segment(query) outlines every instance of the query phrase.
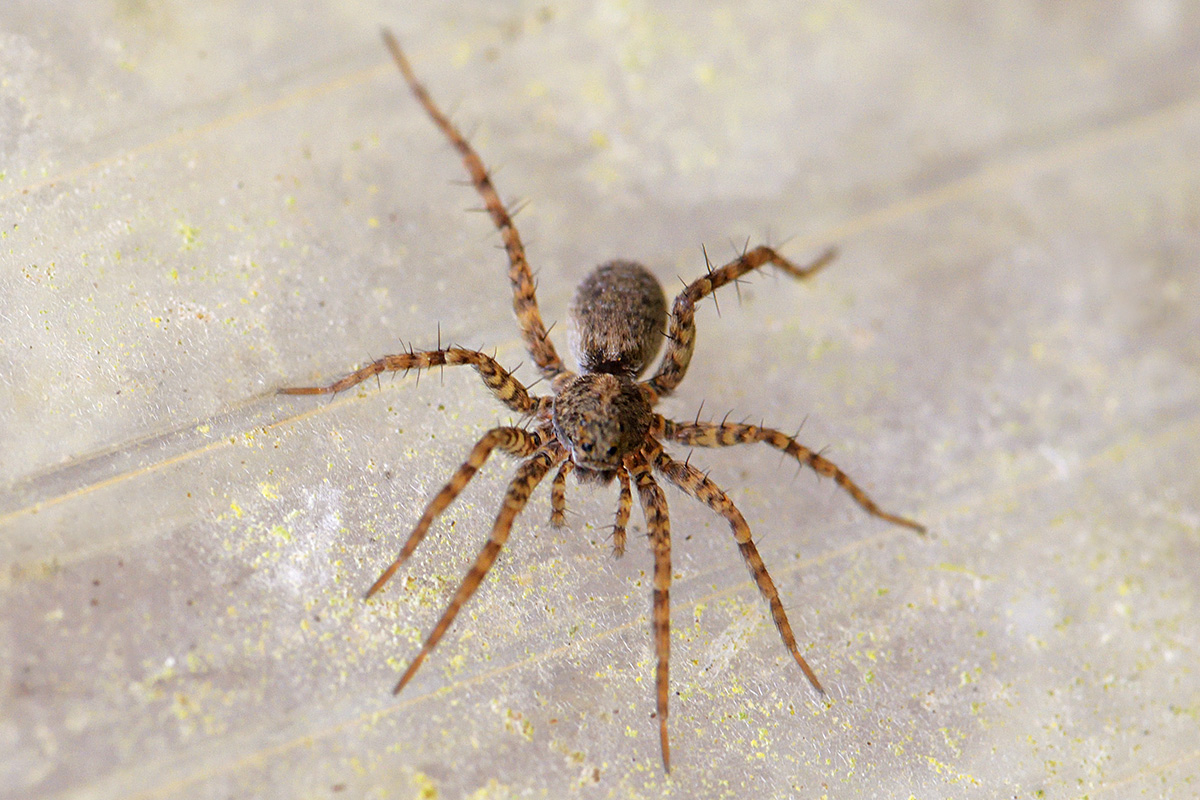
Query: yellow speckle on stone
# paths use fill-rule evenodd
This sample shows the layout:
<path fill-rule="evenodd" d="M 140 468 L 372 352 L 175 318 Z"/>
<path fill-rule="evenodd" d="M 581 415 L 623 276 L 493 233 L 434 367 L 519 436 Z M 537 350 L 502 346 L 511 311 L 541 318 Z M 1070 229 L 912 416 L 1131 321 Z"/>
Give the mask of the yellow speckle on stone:
<path fill-rule="evenodd" d="M 695 76 L 698 83 L 708 86 L 712 84 L 715 78 L 716 73 L 714 67 L 710 64 L 700 64 L 695 67 Z"/>
<path fill-rule="evenodd" d="M 422 772 L 414 773 L 413 780 L 414 784 L 418 787 L 418 792 L 417 797 L 421 800 L 435 800 L 439 795 L 437 788 L 430 777 Z"/>
<path fill-rule="evenodd" d="M 177 233 L 181 236 L 182 242 L 180 249 L 183 251 L 194 249 L 198 244 L 199 229 L 187 224 L 182 221 L 177 221 Z"/>
<path fill-rule="evenodd" d="M 938 760 L 931 756 L 925 756 L 926 760 L 929 765 L 935 772 L 948 778 L 955 783 L 968 783 L 974 785 L 978 785 L 979 781 L 971 775 L 959 772 L 950 765 L 944 762 Z"/>
<path fill-rule="evenodd" d="M 193 713 L 193 706 L 186 696 L 178 693 L 174 695 L 174 702 L 172 706 L 172 710 L 176 717 L 181 720 L 185 719 Z"/>
<path fill-rule="evenodd" d="M 989 575 L 977 573 L 971 570 L 964 565 L 945 562 L 936 565 L 936 569 L 953 573 L 961 574 L 976 580 L 990 580 Z"/>
<path fill-rule="evenodd" d="M 599 106 L 606 106 L 609 102 L 609 94 L 603 81 L 597 77 L 592 77 L 585 81 L 582 92 L 584 99 L 593 104 Z"/>
<path fill-rule="evenodd" d="M 588 172 L 589 178 L 595 183 L 603 187 L 611 186 L 623 177 L 620 173 L 608 165 L 594 165 Z"/>
<path fill-rule="evenodd" d="M 638 732 L 630 726 L 626 726 L 625 731 L 625 735 L 629 738 L 637 738 Z"/>
<path fill-rule="evenodd" d="M 281 525 L 274 525 L 270 530 L 270 532 L 273 536 L 281 541 L 288 542 L 292 540 L 291 532 L 285 527 Z"/>
<path fill-rule="evenodd" d="M 1035 361 L 1042 361 L 1046 354 L 1046 345 L 1041 342 L 1033 342 L 1030 346 L 1030 356 Z"/>
<path fill-rule="evenodd" d="M 457 67 L 463 67 L 469 60 L 472 52 L 470 43 L 465 40 L 461 40 L 456 46 L 452 59 L 452 63 Z"/>
<path fill-rule="evenodd" d="M 380 224 L 378 217 L 370 217 L 367 222 L 368 226 L 372 228 L 378 228 Z"/>
<path fill-rule="evenodd" d="M 494 777 L 489 779 L 486 784 L 471 794 L 466 796 L 469 800 L 491 800 L 491 798 L 507 797 L 514 796 L 509 786 L 500 784 Z"/>
<path fill-rule="evenodd" d="M 533 81 L 527 85 L 526 90 L 527 96 L 533 98 L 540 98 L 546 96 L 548 93 L 548 88 L 546 84 L 540 81 Z"/>
<path fill-rule="evenodd" d="M 831 339 L 827 338 L 813 340 L 809 346 L 807 356 L 809 361 L 816 361 L 828 354 L 837 352 L 839 348 L 838 344 Z"/>
<path fill-rule="evenodd" d="M 277 491 L 279 484 L 275 483 L 261 482 L 258 485 L 260 492 L 265 499 L 272 500 L 276 500 L 281 498 Z"/>
<path fill-rule="evenodd" d="M 532 741 L 533 737 L 534 727 L 531 721 L 524 717 L 524 715 L 511 709 L 507 709 L 505 716 L 505 727 L 508 731 L 519 734 L 528 741 Z"/>
<path fill-rule="evenodd" d="M 610 145 L 610 141 L 608 137 L 603 131 L 597 130 L 593 130 L 590 134 L 590 140 L 592 145 L 598 149 L 607 149 Z"/>

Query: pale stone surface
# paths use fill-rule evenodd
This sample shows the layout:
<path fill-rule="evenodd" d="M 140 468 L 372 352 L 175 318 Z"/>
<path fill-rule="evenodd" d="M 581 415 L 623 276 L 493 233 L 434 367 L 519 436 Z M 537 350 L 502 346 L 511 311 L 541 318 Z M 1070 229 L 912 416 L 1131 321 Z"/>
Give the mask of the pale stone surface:
<path fill-rule="evenodd" d="M 740 2 L 456 3 L 122 3 L 8 2 L 0 12 L 0 797 L 96 797 L 1081 797 L 1189 797 L 1197 781 L 1200 372 L 1200 15 L 1188 2 L 937 4 Z M 505 197 L 531 200 L 520 216 L 547 321 L 562 320 L 575 284 L 593 264 L 621 256 L 647 263 L 669 290 L 735 249 L 770 237 L 798 259 L 837 243 L 841 258 L 807 286 L 764 274 L 700 310 L 697 358 L 668 415 L 761 418 L 828 452 L 886 507 L 930 524 L 927 541 L 868 519 L 834 488 L 755 448 L 693 454 L 745 511 L 831 706 L 820 705 L 783 649 L 723 524 L 674 490 L 673 773 L 662 776 L 653 710 L 649 567 L 638 515 L 626 558 L 613 562 L 605 539 L 616 491 L 569 486 L 569 528 L 552 531 L 543 487 L 485 585 L 402 696 L 387 693 L 484 539 L 512 464 L 490 466 L 377 601 L 360 600 L 424 505 L 489 425 L 510 418 L 468 370 L 366 385 L 334 400 L 274 397 L 275 387 L 330 379 L 374 355 L 444 341 L 486 348 L 533 380 L 511 317 L 504 259 L 456 160 L 388 63 L 377 32 L 392 25 L 436 98 L 470 131 Z"/>

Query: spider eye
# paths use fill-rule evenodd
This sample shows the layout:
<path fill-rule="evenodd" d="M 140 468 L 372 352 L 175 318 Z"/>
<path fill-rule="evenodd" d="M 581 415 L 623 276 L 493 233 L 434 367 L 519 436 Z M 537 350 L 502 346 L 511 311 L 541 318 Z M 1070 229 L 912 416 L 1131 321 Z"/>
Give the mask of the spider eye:
<path fill-rule="evenodd" d="M 617 447 L 615 446 L 610 446 L 606 452 L 606 456 L 610 458 L 616 455 L 617 451 Z"/>
<path fill-rule="evenodd" d="M 585 441 L 585 442 L 580 443 L 579 447 L 583 451 L 590 454 L 593 450 L 594 446 L 592 442 Z"/>

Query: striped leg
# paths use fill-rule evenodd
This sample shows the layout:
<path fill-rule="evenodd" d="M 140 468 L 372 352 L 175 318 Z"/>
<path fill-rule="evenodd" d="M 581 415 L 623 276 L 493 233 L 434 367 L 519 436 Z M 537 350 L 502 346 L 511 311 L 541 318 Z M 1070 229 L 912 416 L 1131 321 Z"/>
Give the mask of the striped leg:
<path fill-rule="evenodd" d="M 627 526 L 630 516 L 632 505 L 632 496 L 630 478 L 626 470 L 622 469 L 617 471 L 617 475 L 620 485 L 620 489 L 612 536 L 613 544 L 613 555 L 619 559 L 625 551 L 627 536 Z"/>
<path fill-rule="evenodd" d="M 767 264 L 773 264 L 796 278 L 807 278 L 831 261 L 837 253 L 831 248 L 807 266 L 798 266 L 785 259 L 769 247 L 761 246 L 747 252 L 728 264 L 692 282 L 674 300 L 671 312 L 666 352 L 655 376 L 646 383 L 659 398 L 671 393 L 685 376 L 695 345 L 695 305 L 705 296 L 746 274 Z"/>
<path fill-rule="evenodd" d="M 620 483 L 620 488 L 612 535 L 614 556 L 621 557 L 625 551 L 627 536 L 627 528 L 632 506 L 632 494 L 630 480 L 627 470 L 622 469 L 617 471 L 617 477 Z M 566 499 L 566 478 L 575 467 L 570 460 L 566 460 L 561 465 L 553 480 L 551 495 L 551 513 L 550 524 L 554 527 L 562 527 L 565 523 Z"/>
<path fill-rule="evenodd" d="M 660 746 L 665 771 L 670 772 L 670 756 L 667 724 L 669 688 L 669 649 L 670 645 L 669 592 L 672 576 L 671 569 L 670 528 L 666 498 L 661 488 L 654 479 L 644 456 L 638 453 L 627 462 L 637 487 L 655 559 L 653 587 L 653 630 L 657 660 L 656 677 L 656 701 L 660 732 Z"/>
<path fill-rule="evenodd" d="M 460 154 L 464 165 L 494 224 L 500 233 L 510 262 L 509 276 L 514 295 L 513 306 L 522 336 L 531 355 L 545 378 L 552 379 L 566 370 L 549 337 L 538 307 L 535 293 L 536 287 L 519 234 L 507 210 L 501 200 L 481 159 L 468 142 L 434 102 L 427 90 L 418 80 L 394 36 L 385 29 L 383 38 L 397 66 L 417 99 L 432 120 Z"/>
<path fill-rule="evenodd" d="M 551 498 L 551 511 L 550 524 L 554 527 L 559 528 L 565 526 L 566 498 L 565 494 L 567 477 L 574 467 L 573 463 L 569 459 L 563 461 L 552 483 Z"/>
<path fill-rule="evenodd" d="M 500 427 L 491 430 L 477 442 L 467 459 L 458 469 L 452 478 L 429 503 L 394 562 L 385 570 L 367 592 L 366 597 L 370 598 L 380 590 L 411 555 L 424 537 L 435 519 L 446 509 L 463 490 L 497 447 L 510 455 L 521 457 L 532 455 L 542 444 L 545 438 L 541 432 L 531 433 L 522 429 L 510 427 Z"/>
<path fill-rule="evenodd" d="M 830 477 L 866 511 L 876 517 L 925 534 L 925 527 L 914 521 L 883 511 L 855 482 L 833 463 L 819 454 L 798 443 L 791 437 L 777 430 L 752 425 L 728 423 L 681 423 L 663 419 L 663 437 L 683 444 L 711 447 L 729 446 L 746 443 L 764 442 L 794 458 L 802 464 L 806 465 L 822 476 Z"/>
<path fill-rule="evenodd" d="M 314 387 L 291 387 L 278 390 L 279 394 L 300 395 L 337 394 L 383 372 L 405 372 L 446 365 L 469 365 L 475 367 L 488 389 L 510 409 L 526 415 L 535 413 L 539 407 L 539 399 L 531 396 L 525 387 L 491 357 L 481 352 L 457 348 L 448 348 L 430 351 L 415 351 L 385 356 L 326 386 Z"/>
<path fill-rule="evenodd" d="M 777 590 L 753 541 L 750 529 L 743 516 L 724 492 L 701 472 L 687 464 L 673 460 L 663 452 L 659 451 L 655 458 L 655 467 L 681 490 L 704 503 L 728 521 L 743 558 L 761 594 L 768 603 L 772 618 L 786 647 L 814 688 L 823 695 L 824 690 L 813 671 L 799 652 L 795 638 Z"/>
<path fill-rule="evenodd" d="M 532 492 L 553 466 L 567 456 L 561 448 L 543 448 L 519 467 L 510 485 L 487 542 L 420 650 L 398 682 L 393 691 L 398 694 L 410 680 L 440 640 L 463 606 L 476 590 L 490 569 L 508 537 L 515 519 L 527 503 Z"/>

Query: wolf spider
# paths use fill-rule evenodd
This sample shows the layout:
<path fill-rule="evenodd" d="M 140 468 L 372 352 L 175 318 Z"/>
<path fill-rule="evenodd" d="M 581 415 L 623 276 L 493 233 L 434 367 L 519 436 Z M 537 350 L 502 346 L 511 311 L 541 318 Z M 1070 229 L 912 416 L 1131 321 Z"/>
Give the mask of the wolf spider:
<path fill-rule="evenodd" d="M 457 151 L 506 248 L 515 315 L 526 346 L 542 376 L 550 381 L 552 395 L 535 396 L 491 357 L 481 352 L 454 347 L 387 355 L 326 386 L 280 389 L 286 395 L 334 394 L 384 372 L 419 370 L 446 365 L 471 365 L 489 389 L 506 406 L 534 423 L 529 428 L 507 426 L 490 429 L 475 445 L 464 464 L 430 502 L 396 558 L 367 591 L 368 598 L 376 594 L 415 550 L 436 518 L 453 502 L 496 448 L 523 460 L 510 484 L 488 540 L 434 628 L 394 688 L 398 694 L 424 662 L 489 571 L 532 492 L 552 469 L 551 525 L 564 525 L 566 478 L 573 473 L 578 482 L 605 485 L 617 479 L 619 492 L 612 538 L 614 555 L 623 555 L 635 486 L 654 555 L 652 622 L 656 655 L 657 713 L 664 770 L 669 771 L 668 713 L 669 593 L 672 578 L 670 527 L 666 500 L 654 473 L 724 517 L 787 649 L 814 689 L 824 695 L 820 682 L 800 653 L 778 592 L 753 541 L 750 528 L 727 494 L 701 471 L 666 454 L 663 441 L 710 448 L 763 441 L 824 476 L 830 477 L 872 516 L 924 533 L 920 523 L 882 511 L 837 465 L 778 430 L 740 423 L 675 422 L 653 412 L 655 404 L 674 390 L 685 376 L 695 346 L 695 303 L 716 290 L 769 263 L 800 280 L 811 276 L 835 257 L 832 248 L 808 265 L 797 266 L 766 246 L 756 247 L 690 283 L 674 300 L 669 315 L 662 287 L 646 269 L 633 262 L 613 261 L 596 268 L 581 283 L 570 308 L 568 341 L 581 372 L 566 369 L 549 337 L 538 308 L 534 282 L 519 234 L 479 156 L 417 79 L 395 38 L 384 30 L 384 41 L 413 94 Z M 659 349 L 666 329 L 666 353 L 653 377 L 639 381 Z"/>

